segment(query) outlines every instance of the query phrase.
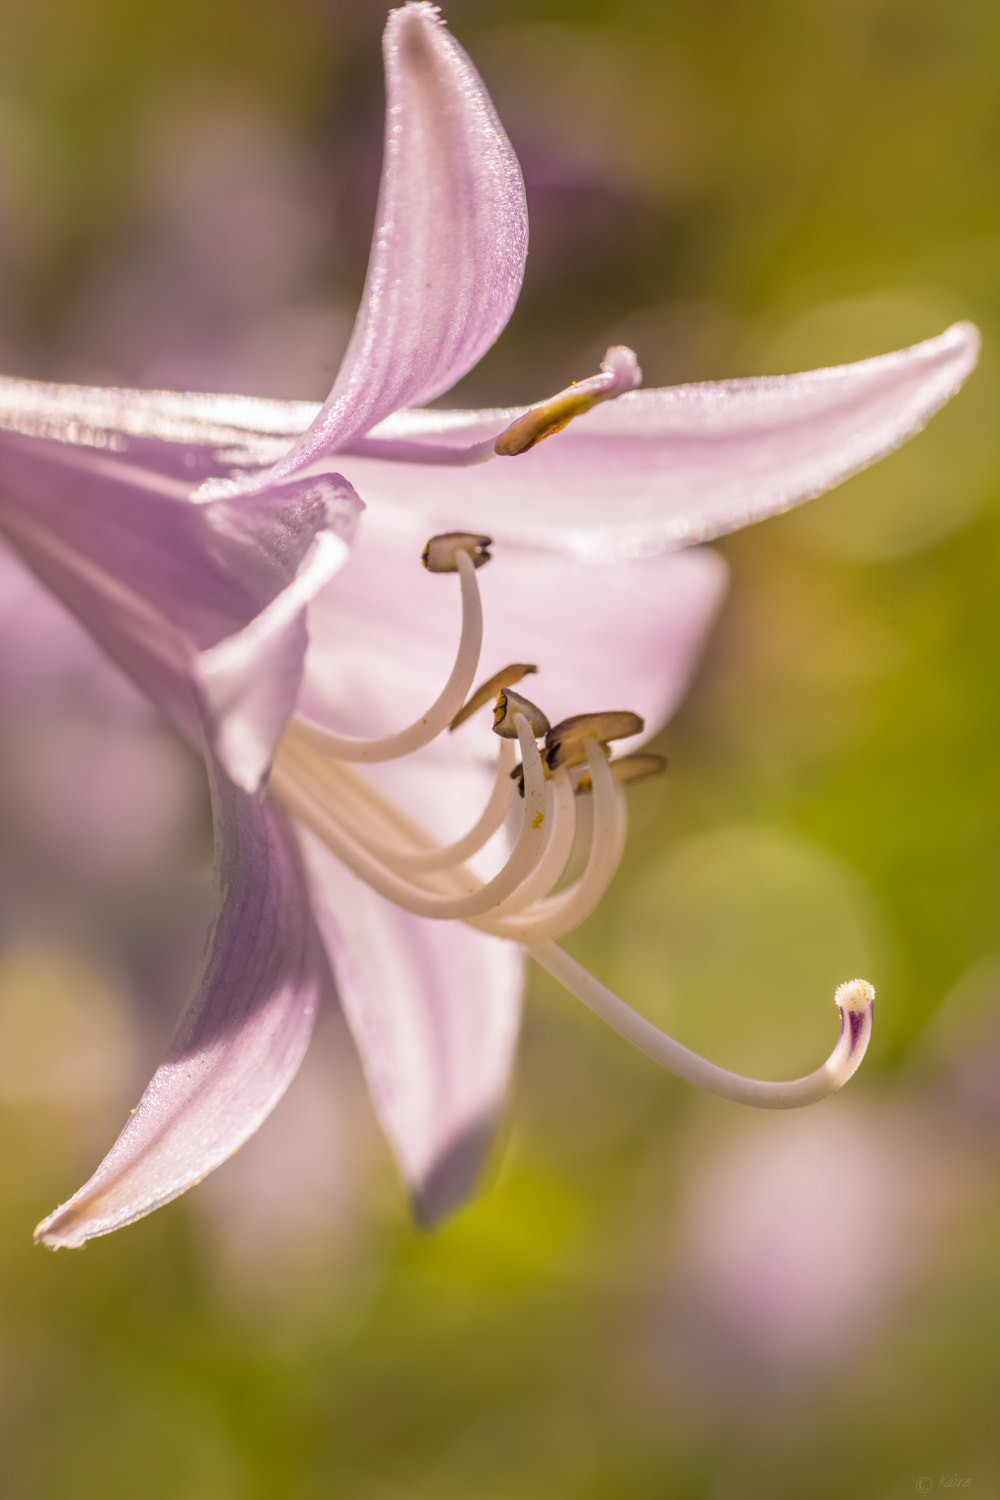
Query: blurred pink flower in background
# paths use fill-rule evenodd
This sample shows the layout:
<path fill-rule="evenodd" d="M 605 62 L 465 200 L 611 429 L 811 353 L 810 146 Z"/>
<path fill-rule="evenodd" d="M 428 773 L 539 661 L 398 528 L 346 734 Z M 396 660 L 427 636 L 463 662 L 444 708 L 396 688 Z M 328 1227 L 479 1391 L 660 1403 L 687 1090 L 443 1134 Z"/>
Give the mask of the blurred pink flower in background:
<path fill-rule="evenodd" d="M 689 1077 L 758 1103 L 805 1102 L 844 1081 L 866 1039 L 871 997 L 850 992 L 843 1040 L 829 1065 L 794 1086 L 735 1081 L 662 1038 L 587 975 L 553 942 L 591 910 L 621 857 L 625 810 L 596 725 L 581 731 L 579 754 L 592 783 L 592 831 L 584 874 L 553 895 L 572 845 L 580 769 L 548 738 L 544 773 L 531 721 L 512 698 L 509 716 L 523 756 L 526 806 L 510 860 L 486 886 L 462 865 L 500 824 L 511 756 L 502 751 L 491 827 L 448 860 L 433 850 L 475 823 L 490 774 L 467 729 L 440 739 L 470 690 L 481 652 L 487 672 L 540 660 L 545 704 L 555 718 L 593 707 L 628 705 L 653 733 L 675 708 L 723 588 L 723 567 L 711 553 L 659 555 L 756 520 L 822 491 L 898 445 L 957 389 L 976 361 L 977 334 L 965 324 L 900 354 L 806 375 L 642 392 L 632 352 L 613 348 L 600 373 L 531 409 L 461 412 L 410 409 L 443 393 L 480 358 L 507 322 L 522 278 L 528 233 L 520 171 L 477 74 L 431 6 L 417 2 L 391 14 L 385 40 L 388 98 L 386 159 L 365 297 L 343 363 L 326 404 L 5 382 L 0 391 L 0 531 L 114 660 L 207 758 L 217 839 L 217 913 L 196 994 L 162 1064 L 111 1152 L 85 1187 L 38 1229 L 46 1244 L 77 1245 L 165 1203 L 230 1156 L 269 1113 L 299 1067 L 331 964 L 378 1112 L 423 1217 L 437 1219 L 470 1191 L 506 1088 L 518 1022 L 522 963 L 513 937 L 621 1030 Z M 441 546 L 460 578 L 464 620 L 448 686 L 430 708 L 456 628 L 440 580 L 417 569 L 423 539 L 451 531 L 491 533 L 500 551 L 477 593 L 483 537 Z M 209 239 L 224 251 L 228 230 L 208 213 Z M 297 835 L 282 802 L 313 830 Z"/>
<path fill-rule="evenodd" d="M 350 332 L 351 310 L 311 291 L 329 247 L 329 185 L 309 155 L 273 122 L 225 101 L 159 120 L 145 151 L 145 173 L 138 225 L 83 283 L 62 344 L 59 360 L 79 380 L 220 391 L 236 388 L 251 396 L 326 390 Z"/>
<path fill-rule="evenodd" d="M 767 1120 L 735 1137 L 711 1158 L 692 1165 L 680 1214 L 674 1305 L 684 1368 L 700 1367 L 701 1378 L 711 1384 L 781 1396 L 803 1377 L 818 1374 L 850 1358 L 900 1306 L 939 1246 L 939 1235 L 969 1191 L 968 1171 L 956 1170 L 963 1159 L 913 1111 L 845 1102 L 836 1110 L 812 1113 L 806 1121 Z"/>

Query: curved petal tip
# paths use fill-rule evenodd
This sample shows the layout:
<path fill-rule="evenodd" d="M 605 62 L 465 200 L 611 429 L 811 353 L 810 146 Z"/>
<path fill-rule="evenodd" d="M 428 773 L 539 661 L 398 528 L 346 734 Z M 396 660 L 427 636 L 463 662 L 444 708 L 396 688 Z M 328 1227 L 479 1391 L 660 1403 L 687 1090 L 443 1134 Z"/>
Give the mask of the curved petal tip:
<path fill-rule="evenodd" d="M 929 361 L 937 363 L 945 356 L 944 368 L 951 373 L 954 383 L 942 399 L 946 399 L 955 393 L 976 366 L 981 348 L 982 338 L 978 327 L 970 321 L 963 320 L 951 325 L 941 334 L 914 346 L 903 354 L 925 354 Z"/>
<path fill-rule="evenodd" d="M 527 250 L 527 212 L 521 171 L 480 76 L 432 4 L 414 3 L 390 13 L 383 40 L 387 98 L 385 147 L 378 213 L 364 295 L 349 346 L 328 399 L 309 430 L 272 471 L 272 477 L 290 474 L 343 447 L 400 408 L 421 405 L 449 388 L 479 361 L 507 323 L 520 289 Z"/>
<path fill-rule="evenodd" d="M 267 1117 L 295 1075 L 309 1041 L 319 998 L 330 977 L 310 914 L 309 899 L 294 832 L 281 810 L 241 792 L 216 771 L 212 778 L 217 846 L 216 888 L 219 905 L 199 984 L 165 1057 L 113 1147 L 85 1185 L 37 1226 L 35 1240 L 52 1248 L 74 1248 L 132 1222 L 172 1200 L 228 1159 Z"/>

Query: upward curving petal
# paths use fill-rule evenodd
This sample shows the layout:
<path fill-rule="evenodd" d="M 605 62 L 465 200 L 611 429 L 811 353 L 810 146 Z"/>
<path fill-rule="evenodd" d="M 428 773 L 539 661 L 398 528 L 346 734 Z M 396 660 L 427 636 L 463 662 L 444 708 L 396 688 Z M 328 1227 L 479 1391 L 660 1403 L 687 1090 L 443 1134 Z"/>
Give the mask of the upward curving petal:
<path fill-rule="evenodd" d="M 428 401 L 449 388 L 476 363 L 505 326 L 519 293 L 527 248 L 527 215 L 520 168 L 477 72 L 432 5 L 413 2 L 390 14 L 384 37 L 387 98 L 385 155 L 377 220 L 364 295 L 352 338 L 329 398 L 304 437 L 276 467 L 272 477 L 286 476 L 338 449 L 400 407 Z"/>
<path fill-rule="evenodd" d="M 297 692 L 306 642 L 304 610 L 312 596 L 343 562 L 361 504 L 350 485 L 338 476 L 324 475 L 243 497 L 193 505 L 189 486 L 72 441 L 40 440 L 0 431 L 0 530 L 46 587 L 69 608 L 109 655 L 185 734 L 200 743 L 204 725 L 232 777 L 251 790 L 260 782 Z"/>
<path fill-rule="evenodd" d="M 582 415 L 563 432 L 516 457 L 482 461 L 484 449 L 518 413 L 515 409 L 492 412 L 400 412 L 360 441 L 339 460 L 373 509 L 428 531 L 470 529 L 595 560 L 644 555 L 708 539 L 786 509 L 829 488 L 889 452 L 915 433 L 961 385 L 976 363 L 980 338 L 972 325 L 958 323 L 937 338 L 879 358 L 803 374 L 634 391 Z"/>
<path fill-rule="evenodd" d="M 165 1057 L 111 1151 L 84 1187 L 38 1226 L 35 1239 L 54 1248 L 80 1246 L 91 1237 L 110 1232 L 170 1201 L 226 1160 L 265 1120 L 294 1076 L 309 1040 L 319 995 L 330 977 L 312 918 L 298 847 L 284 813 L 237 789 L 216 767 L 212 776 L 217 847 L 216 890 L 218 909 L 197 990 Z"/>

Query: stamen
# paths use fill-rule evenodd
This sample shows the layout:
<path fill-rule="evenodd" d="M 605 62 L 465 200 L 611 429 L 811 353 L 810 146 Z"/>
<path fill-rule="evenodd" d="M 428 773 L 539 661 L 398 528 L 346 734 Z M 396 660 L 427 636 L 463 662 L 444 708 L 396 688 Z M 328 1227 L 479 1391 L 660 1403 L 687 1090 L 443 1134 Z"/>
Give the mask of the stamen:
<path fill-rule="evenodd" d="M 451 722 L 449 729 L 453 731 L 468 719 L 479 709 L 494 699 L 500 690 L 514 685 L 526 676 L 537 672 L 537 665 L 516 663 L 503 668 L 478 687 L 468 701 Z"/>
<path fill-rule="evenodd" d="M 549 722 L 543 711 L 526 699 L 508 689 L 499 693 L 494 710 L 493 732 L 504 739 L 511 739 L 517 736 L 516 720 L 518 716 L 523 716 L 528 721 L 535 736 L 540 737 L 547 734 L 550 729 Z"/>
<path fill-rule="evenodd" d="M 790 1082 L 773 1082 L 751 1079 L 721 1068 L 682 1045 L 641 1016 L 593 976 L 552 940 L 528 946 L 531 956 L 589 1008 L 633 1044 L 672 1073 L 690 1083 L 732 1101 L 760 1108 L 787 1109 L 814 1103 L 841 1087 L 853 1075 L 865 1054 L 871 1034 L 874 990 L 865 980 L 855 980 L 839 987 L 835 999 L 841 1011 L 841 1035 L 827 1061 L 812 1073 Z"/>
<path fill-rule="evenodd" d="M 429 539 L 421 555 L 421 561 L 427 570 L 434 573 L 449 573 L 458 571 L 458 558 L 461 553 L 471 558 L 474 568 L 479 568 L 492 558 L 487 548 L 492 544 L 492 538 L 482 535 L 454 532 L 437 535 Z"/>
<path fill-rule="evenodd" d="M 526 945 L 563 936 L 581 923 L 598 905 L 617 869 L 624 851 L 626 831 L 626 812 L 624 795 L 614 781 L 601 747 L 592 739 L 588 746 L 588 766 L 594 785 L 593 825 L 587 862 L 582 875 L 564 890 L 537 901 L 514 920 L 500 920 L 487 929 Z"/>
<path fill-rule="evenodd" d="M 488 557 L 489 538 L 455 532 L 429 541 L 423 560 L 432 571 L 458 571 L 461 584 L 464 629 L 446 688 L 421 720 L 397 734 L 370 741 L 334 734 L 294 716 L 282 740 L 272 770 L 271 789 L 356 877 L 403 910 L 434 920 L 460 920 L 485 933 L 517 942 L 596 1014 L 664 1067 L 707 1091 L 760 1108 L 789 1108 L 814 1102 L 846 1083 L 863 1058 L 871 1034 L 874 990 L 861 978 L 840 985 L 835 998 L 841 1013 L 841 1036 L 827 1061 L 815 1072 L 787 1083 L 749 1079 L 711 1064 L 652 1025 L 569 956 L 556 941 L 581 923 L 600 902 L 621 860 L 626 830 L 625 783 L 663 772 L 666 759 L 647 751 L 610 760 L 609 743 L 641 732 L 643 719 L 627 710 L 575 715 L 551 727 L 543 712 L 511 687 L 537 668 L 520 662 L 501 669 L 467 700 L 481 645 L 482 616 L 475 571 Z M 493 727 L 501 742 L 492 791 L 478 820 L 463 836 L 444 847 L 347 763 L 393 759 L 411 752 L 467 718 L 498 689 Z M 485 882 L 466 863 L 503 825 L 517 780 L 524 800 L 517 837 L 504 864 Z M 577 792 L 592 794 L 592 816 L 582 873 L 557 890 L 567 871 L 577 832 Z"/>
<path fill-rule="evenodd" d="M 342 760 L 356 762 L 377 763 L 400 758 L 430 743 L 447 727 L 467 697 L 477 669 L 482 640 L 482 610 L 475 570 L 487 557 L 477 562 L 468 549 L 456 546 L 452 554 L 460 578 L 462 605 L 462 631 L 453 668 L 442 692 L 425 714 L 403 730 L 386 736 L 370 739 L 337 734 L 295 714 L 286 731 L 286 737 L 299 738 Z M 427 548 L 442 538 L 433 538 Z M 432 571 L 448 571 L 443 566 Z"/>
<path fill-rule="evenodd" d="M 539 442 L 561 431 L 576 417 L 584 413 L 600 402 L 617 397 L 640 385 L 642 374 L 634 352 L 623 345 L 609 348 L 601 365 L 601 373 L 573 384 L 546 401 L 532 407 L 508 426 L 494 442 L 494 452 L 499 456 L 515 456 L 529 450 Z"/>
<path fill-rule="evenodd" d="M 516 716 L 522 758 L 526 771 L 525 808 L 517 840 L 503 868 L 489 881 L 482 883 L 462 866 L 456 873 L 468 879 L 466 895 L 451 896 L 426 890 L 401 877 L 372 853 L 366 842 L 348 830 L 329 803 L 322 780 L 310 775 L 308 765 L 295 763 L 295 757 L 277 759 L 272 776 L 277 793 L 298 819 L 307 825 L 350 870 L 388 900 L 414 914 L 440 920 L 470 919 L 490 911 L 521 884 L 539 859 L 545 839 L 546 785 L 540 755 L 527 718 Z"/>
<path fill-rule="evenodd" d="M 498 930 L 493 919 L 523 914 L 534 903 L 551 891 L 564 872 L 572 850 L 576 828 L 576 820 L 574 794 L 568 773 L 560 770 L 549 784 L 548 809 L 546 820 L 547 836 L 542 853 L 534 869 L 516 891 L 496 908 L 490 919 L 490 930 Z"/>
<path fill-rule="evenodd" d="M 609 762 L 609 769 L 615 781 L 620 784 L 631 783 L 650 778 L 663 773 L 666 769 L 668 764 L 666 757 L 653 753 L 638 752 L 633 754 L 615 759 Z M 592 778 L 585 772 L 576 782 L 575 791 L 588 794 L 592 789 Z"/>
<path fill-rule="evenodd" d="M 348 764 L 341 761 L 299 736 L 286 734 L 279 746 L 269 781 L 269 790 L 282 795 L 281 788 L 289 782 L 302 782 L 338 816 L 363 838 L 383 835 L 393 841 L 393 847 L 401 838 L 411 850 L 430 852 L 438 847 L 433 839 L 401 809 Z"/>
<path fill-rule="evenodd" d="M 546 763 L 552 771 L 558 766 L 569 767 L 582 764 L 587 760 L 587 743 L 594 739 L 605 748 L 611 741 L 632 736 L 641 732 L 645 722 L 637 715 L 628 711 L 608 711 L 601 713 L 575 715 L 562 721 L 547 732 L 545 745 Z"/>
<path fill-rule="evenodd" d="M 446 846 L 435 845 L 414 851 L 400 848 L 398 843 L 388 844 L 372 838 L 363 818 L 352 830 L 356 837 L 363 838 L 372 853 L 401 872 L 434 872 L 457 866 L 477 852 L 502 826 L 514 793 L 509 771 L 516 753 L 513 741 L 502 741 L 493 788 L 482 813 L 471 829 L 459 839 Z"/>

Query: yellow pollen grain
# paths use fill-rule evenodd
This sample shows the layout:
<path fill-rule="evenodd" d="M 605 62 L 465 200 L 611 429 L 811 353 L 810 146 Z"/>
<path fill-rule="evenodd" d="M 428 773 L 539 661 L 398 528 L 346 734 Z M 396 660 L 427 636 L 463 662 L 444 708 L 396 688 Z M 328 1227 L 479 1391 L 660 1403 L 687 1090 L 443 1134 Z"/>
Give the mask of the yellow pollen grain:
<path fill-rule="evenodd" d="M 532 820 L 532 827 L 537 830 L 541 827 L 544 821 L 545 815 L 544 811 L 539 811 Z"/>
<path fill-rule="evenodd" d="M 494 450 L 498 456 L 515 456 L 528 450 L 540 442 L 564 429 L 573 419 L 589 410 L 602 399 L 600 395 L 574 392 L 570 389 L 547 402 L 530 409 L 508 427 L 495 442 Z"/>

